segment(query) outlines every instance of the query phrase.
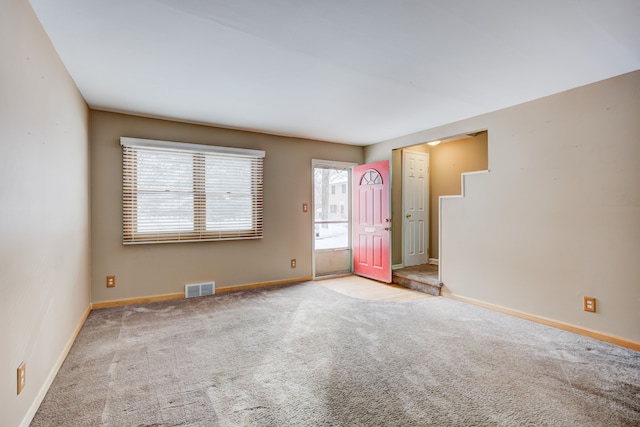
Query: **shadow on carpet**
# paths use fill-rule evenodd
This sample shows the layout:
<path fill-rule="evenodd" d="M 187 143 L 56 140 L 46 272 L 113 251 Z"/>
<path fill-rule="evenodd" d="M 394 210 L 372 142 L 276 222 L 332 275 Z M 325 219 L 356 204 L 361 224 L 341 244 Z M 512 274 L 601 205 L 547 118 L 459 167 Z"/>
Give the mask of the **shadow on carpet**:
<path fill-rule="evenodd" d="M 467 426 L 474 425 L 619 426 L 640 425 L 640 353 L 570 333 L 443 298 L 402 302 L 376 302 L 350 298 L 310 282 L 298 285 L 92 311 L 34 419 L 31 426 L 382 426 Z"/>

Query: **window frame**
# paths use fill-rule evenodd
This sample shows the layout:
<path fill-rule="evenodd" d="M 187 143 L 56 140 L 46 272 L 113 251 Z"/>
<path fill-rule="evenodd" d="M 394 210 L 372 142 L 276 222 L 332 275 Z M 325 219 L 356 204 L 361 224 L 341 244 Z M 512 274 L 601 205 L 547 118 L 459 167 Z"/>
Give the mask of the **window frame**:
<path fill-rule="evenodd" d="M 315 179 L 312 185 L 312 190 L 314 197 L 312 221 L 313 223 L 313 252 L 327 252 L 348 251 L 352 250 L 352 195 L 350 191 L 352 188 L 352 168 L 358 164 L 356 163 L 326 160 L 312 159 L 312 177 L 315 173 L 315 169 L 342 169 L 347 171 L 347 195 L 345 203 L 345 209 L 348 209 L 348 215 L 346 220 L 316 220 L 315 215 L 316 208 L 315 201 L 316 188 Z M 348 230 L 348 242 L 346 247 L 317 248 L 316 234 L 316 226 L 324 224 L 330 225 L 341 224 L 347 224 Z M 337 191 L 331 195 L 341 195 Z M 339 208 L 337 212 L 343 213 Z M 335 188 L 335 185 L 330 186 Z"/>
<path fill-rule="evenodd" d="M 120 142 L 123 152 L 122 187 L 123 207 L 122 214 L 123 244 L 143 244 L 258 239 L 263 238 L 263 163 L 265 151 L 248 149 L 199 144 L 125 137 L 121 137 Z M 138 153 L 151 153 L 176 154 L 176 160 L 181 156 L 191 156 L 192 184 L 192 204 L 193 226 L 187 232 L 180 229 L 144 232 L 138 230 L 139 199 L 138 182 Z M 246 160 L 251 175 L 247 187 L 242 189 L 246 194 L 250 194 L 251 212 L 251 224 L 248 228 L 208 229 L 207 206 L 207 177 L 206 158 L 223 159 Z"/>

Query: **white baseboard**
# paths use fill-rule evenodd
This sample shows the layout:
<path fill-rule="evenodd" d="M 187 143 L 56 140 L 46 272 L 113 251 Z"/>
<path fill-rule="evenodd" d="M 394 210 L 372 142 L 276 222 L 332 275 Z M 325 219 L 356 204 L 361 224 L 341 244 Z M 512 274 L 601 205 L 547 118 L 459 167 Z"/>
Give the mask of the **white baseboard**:
<path fill-rule="evenodd" d="M 402 264 L 394 264 L 396 265 L 392 265 L 392 270 L 395 270 L 403 268 L 405 266 Z"/>
<path fill-rule="evenodd" d="M 439 265 L 439 259 L 433 258 L 429 258 L 429 264 L 435 265 Z"/>

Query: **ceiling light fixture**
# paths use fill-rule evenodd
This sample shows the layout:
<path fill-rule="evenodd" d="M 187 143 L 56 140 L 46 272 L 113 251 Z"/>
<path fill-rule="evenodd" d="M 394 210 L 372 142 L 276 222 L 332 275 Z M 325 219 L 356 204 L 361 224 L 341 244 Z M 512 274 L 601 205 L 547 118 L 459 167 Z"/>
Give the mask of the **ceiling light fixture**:
<path fill-rule="evenodd" d="M 441 143 L 440 139 L 435 141 L 430 142 L 426 143 L 431 146 L 435 146 Z"/>

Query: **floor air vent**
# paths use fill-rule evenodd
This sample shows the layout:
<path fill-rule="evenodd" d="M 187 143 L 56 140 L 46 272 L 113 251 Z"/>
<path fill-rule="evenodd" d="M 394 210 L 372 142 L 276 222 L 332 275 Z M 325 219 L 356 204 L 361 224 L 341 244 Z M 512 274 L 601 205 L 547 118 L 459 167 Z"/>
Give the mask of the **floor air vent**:
<path fill-rule="evenodd" d="M 189 298 L 196 297 L 211 295 L 215 294 L 215 282 L 204 282 L 206 283 L 192 284 L 185 285 L 185 298 Z"/>

